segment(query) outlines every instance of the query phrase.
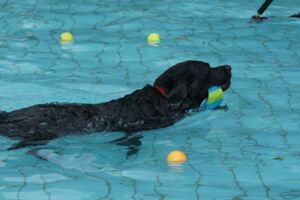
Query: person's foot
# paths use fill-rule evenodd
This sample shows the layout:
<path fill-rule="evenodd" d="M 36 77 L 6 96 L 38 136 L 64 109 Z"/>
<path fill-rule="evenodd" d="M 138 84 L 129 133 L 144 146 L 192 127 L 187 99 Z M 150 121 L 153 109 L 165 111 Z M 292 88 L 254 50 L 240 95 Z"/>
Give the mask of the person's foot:
<path fill-rule="evenodd" d="M 295 14 L 294 14 L 289 17 L 300 18 L 300 12 Z"/>
<path fill-rule="evenodd" d="M 253 17 L 252 15 L 251 21 L 253 22 L 260 23 L 268 19 L 268 17 L 263 17 L 259 15 L 254 15 Z"/>

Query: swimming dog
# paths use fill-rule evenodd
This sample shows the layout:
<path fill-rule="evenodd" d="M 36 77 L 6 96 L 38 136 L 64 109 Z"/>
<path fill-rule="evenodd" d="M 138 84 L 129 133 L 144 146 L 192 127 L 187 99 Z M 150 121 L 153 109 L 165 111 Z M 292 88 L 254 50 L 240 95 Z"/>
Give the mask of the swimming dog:
<path fill-rule="evenodd" d="M 192 60 L 179 63 L 171 67 L 159 76 L 155 81 L 153 85 L 148 85 L 129 94 L 121 98 L 98 104 L 70 103 L 48 103 L 35 105 L 10 112 L 0 112 L 0 134 L 10 138 L 20 140 L 20 142 L 9 148 L 9 150 L 16 149 L 32 145 L 39 145 L 46 144 L 49 140 L 60 137 L 73 134 L 83 134 L 95 132 L 122 131 L 128 134 L 145 130 L 156 129 L 169 126 L 183 118 L 190 109 L 197 108 L 208 95 L 208 89 L 213 86 L 221 86 L 224 92 L 230 87 L 231 75 L 231 67 L 227 65 L 212 67 L 207 63 L 200 61 L 190 61 Z"/>

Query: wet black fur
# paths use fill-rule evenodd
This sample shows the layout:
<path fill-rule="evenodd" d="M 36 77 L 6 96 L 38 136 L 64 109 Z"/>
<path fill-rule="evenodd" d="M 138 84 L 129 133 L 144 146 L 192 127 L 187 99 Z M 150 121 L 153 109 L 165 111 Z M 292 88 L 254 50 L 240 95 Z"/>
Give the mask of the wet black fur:
<path fill-rule="evenodd" d="M 0 112 L 0 134 L 7 137 L 20 140 L 20 142 L 9 149 L 14 149 L 32 145 L 46 144 L 49 140 L 71 134 L 82 134 L 94 132 L 113 131 L 123 131 L 129 134 L 140 131 L 154 129 L 169 126 L 182 119 L 188 110 L 198 107 L 207 96 L 208 87 L 218 85 L 223 86 L 224 91 L 230 86 L 231 71 L 229 65 L 212 68 L 206 63 L 199 61 L 186 61 L 177 64 L 166 71 L 156 79 L 154 85 L 158 85 L 166 88 L 168 95 L 167 97 L 163 95 L 156 89 L 150 85 L 147 85 L 143 88 L 135 91 L 121 98 L 104 103 L 94 104 L 68 103 L 53 103 L 36 105 L 10 112 Z"/>

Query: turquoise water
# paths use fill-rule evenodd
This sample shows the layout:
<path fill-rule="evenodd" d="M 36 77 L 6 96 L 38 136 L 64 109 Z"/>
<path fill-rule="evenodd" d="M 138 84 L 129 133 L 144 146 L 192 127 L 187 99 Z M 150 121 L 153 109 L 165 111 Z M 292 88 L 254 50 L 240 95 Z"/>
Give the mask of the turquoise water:
<path fill-rule="evenodd" d="M 39 200 L 158 199 L 216 199 L 221 200 L 300 199 L 300 102 L 299 83 L 300 71 L 300 20 L 287 18 L 291 14 L 299 12 L 299 2 L 291 0 L 275 1 L 264 15 L 271 16 L 269 20 L 260 24 L 249 23 L 249 17 L 255 14 L 262 0 L 251 0 L 243 2 L 237 0 L 161 1 L 97 1 L 93 0 L 61 1 L 40 0 L 8 1 L 0 0 L 0 110 L 10 111 L 39 103 L 54 102 L 69 102 L 98 103 L 121 97 L 149 83 L 170 66 L 188 59 L 204 60 L 214 66 L 229 64 L 233 67 L 232 88 L 226 92 L 224 101 L 229 107 L 228 111 L 211 111 L 195 113 L 171 127 L 144 132 L 140 152 L 126 160 L 126 148 L 104 142 L 121 137 L 123 133 L 110 133 L 68 137 L 54 140 L 39 149 L 37 154 L 45 160 L 26 154 L 29 148 L 16 151 L 5 151 L 14 141 L 0 137 L 0 200 Z M 184 150 L 190 159 L 184 165 L 170 167 L 165 160 L 169 152 L 176 149 Z M 62 31 L 72 31 L 76 41 L 70 45 L 61 45 L 57 39 Z M 158 47 L 149 46 L 145 39 L 151 31 L 160 33 L 162 41 Z"/>

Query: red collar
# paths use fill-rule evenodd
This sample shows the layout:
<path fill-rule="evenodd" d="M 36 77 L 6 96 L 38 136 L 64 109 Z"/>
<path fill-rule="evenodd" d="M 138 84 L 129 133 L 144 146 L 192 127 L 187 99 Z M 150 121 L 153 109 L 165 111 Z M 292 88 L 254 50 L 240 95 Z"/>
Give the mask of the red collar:
<path fill-rule="evenodd" d="M 163 96 L 168 97 L 169 95 L 167 93 L 166 88 L 156 85 L 154 85 L 154 89 L 155 87 Z"/>

